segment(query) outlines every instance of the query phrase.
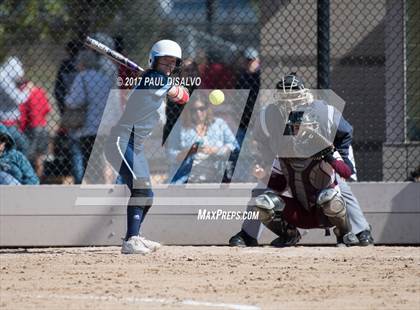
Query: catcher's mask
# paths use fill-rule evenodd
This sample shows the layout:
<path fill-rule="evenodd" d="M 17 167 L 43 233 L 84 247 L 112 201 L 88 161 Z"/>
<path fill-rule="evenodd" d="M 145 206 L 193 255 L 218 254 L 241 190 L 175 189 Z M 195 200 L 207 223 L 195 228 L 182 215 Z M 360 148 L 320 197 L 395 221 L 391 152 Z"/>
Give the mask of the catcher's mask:
<path fill-rule="evenodd" d="M 305 88 L 305 87 L 301 79 L 296 76 L 296 73 L 289 73 L 291 74 L 282 77 L 280 81 L 276 85 L 277 91 L 275 95 L 277 103 L 282 106 L 292 109 L 297 106 L 309 104 L 313 102 L 313 97 L 309 90 Z"/>
<path fill-rule="evenodd" d="M 299 130 L 305 131 L 318 131 L 319 129 L 319 124 L 315 117 L 310 113 L 303 111 L 292 111 L 289 116 L 288 122 L 287 123 L 287 127 L 290 128 L 288 134 L 295 136 L 299 133 Z"/>
<path fill-rule="evenodd" d="M 290 126 L 293 137 L 293 141 L 294 151 L 297 157 L 310 157 L 315 154 L 324 149 L 331 146 L 333 143 L 326 138 L 321 131 L 321 128 L 318 121 L 314 115 L 310 112 L 304 113 L 303 112 L 299 113 L 296 112 L 298 116 L 290 121 Z"/>

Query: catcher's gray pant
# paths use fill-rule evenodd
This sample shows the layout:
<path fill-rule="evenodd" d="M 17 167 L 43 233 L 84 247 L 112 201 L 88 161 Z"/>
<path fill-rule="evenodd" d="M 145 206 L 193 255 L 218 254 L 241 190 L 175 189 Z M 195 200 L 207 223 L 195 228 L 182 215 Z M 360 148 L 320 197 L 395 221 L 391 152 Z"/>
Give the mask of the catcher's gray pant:
<path fill-rule="evenodd" d="M 338 184 L 342 195 L 346 203 L 347 210 L 353 233 L 356 234 L 360 233 L 362 231 L 370 229 L 369 225 L 361 209 L 357 199 L 352 192 L 350 187 L 346 181 L 338 177 Z M 258 240 L 264 226 L 259 220 L 244 220 L 242 225 L 242 229 L 249 235 Z M 252 196 L 255 197 L 262 193 L 261 184 L 259 184 L 256 189 L 252 190 Z M 251 210 L 253 207 L 252 205 L 248 205 L 247 210 Z"/>

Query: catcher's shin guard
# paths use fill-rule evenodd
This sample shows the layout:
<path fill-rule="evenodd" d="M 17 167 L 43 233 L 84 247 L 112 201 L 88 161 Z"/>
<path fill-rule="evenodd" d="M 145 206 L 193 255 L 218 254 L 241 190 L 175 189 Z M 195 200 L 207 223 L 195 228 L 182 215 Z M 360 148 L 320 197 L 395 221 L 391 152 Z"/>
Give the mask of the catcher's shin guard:
<path fill-rule="evenodd" d="M 275 193 L 271 191 L 267 191 L 260 195 L 255 198 L 255 209 L 259 212 L 258 219 L 262 221 L 265 225 L 266 224 L 281 217 L 281 213 L 285 207 L 285 203 L 281 197 Z"/>
<path fill-rule="evenodd" d="M 322 191 L 319 195 L 317 199 L 317 204 L 328 218 L 331 224 L 335 226 L 334 232 L 336 235 L 338 240 L 342 241 L 344 244 L 349 245 L 357 244 L 358 240 L 356 236 L 351 232 L 351 225 L 348 218 L 345 202 L 342 196 L 337 190 L 333 189 L 327 189 Z"/>

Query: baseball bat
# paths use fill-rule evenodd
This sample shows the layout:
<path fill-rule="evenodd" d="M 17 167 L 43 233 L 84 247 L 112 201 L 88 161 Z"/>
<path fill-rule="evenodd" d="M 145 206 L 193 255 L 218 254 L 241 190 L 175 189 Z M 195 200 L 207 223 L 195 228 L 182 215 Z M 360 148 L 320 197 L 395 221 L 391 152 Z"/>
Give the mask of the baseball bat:
<path fill-rule="evenodd" d="M 102 54 L 119 63 L 135 71 L 141 72 L 145 71 L 144 69 L 126 57 L 105 45 L 94 39 L 88 36 L 87 36 L 85 41 L 85 45 L 101 54 Z"/>

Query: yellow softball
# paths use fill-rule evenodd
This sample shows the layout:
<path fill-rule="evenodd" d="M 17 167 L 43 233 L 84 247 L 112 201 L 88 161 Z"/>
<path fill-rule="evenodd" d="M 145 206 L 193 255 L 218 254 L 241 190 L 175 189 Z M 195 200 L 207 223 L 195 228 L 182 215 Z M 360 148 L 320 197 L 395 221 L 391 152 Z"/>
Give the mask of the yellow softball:
<path fill-rule="evenodd" d="M 210 100 L 211 104 L 216 105 L 216 106 L 221 104 L 224 102 L 225 98 L 224 94 L 221 90 L 217 89 L 212 91 L 211 91 L 209 95 L 209 102 Z"/>

